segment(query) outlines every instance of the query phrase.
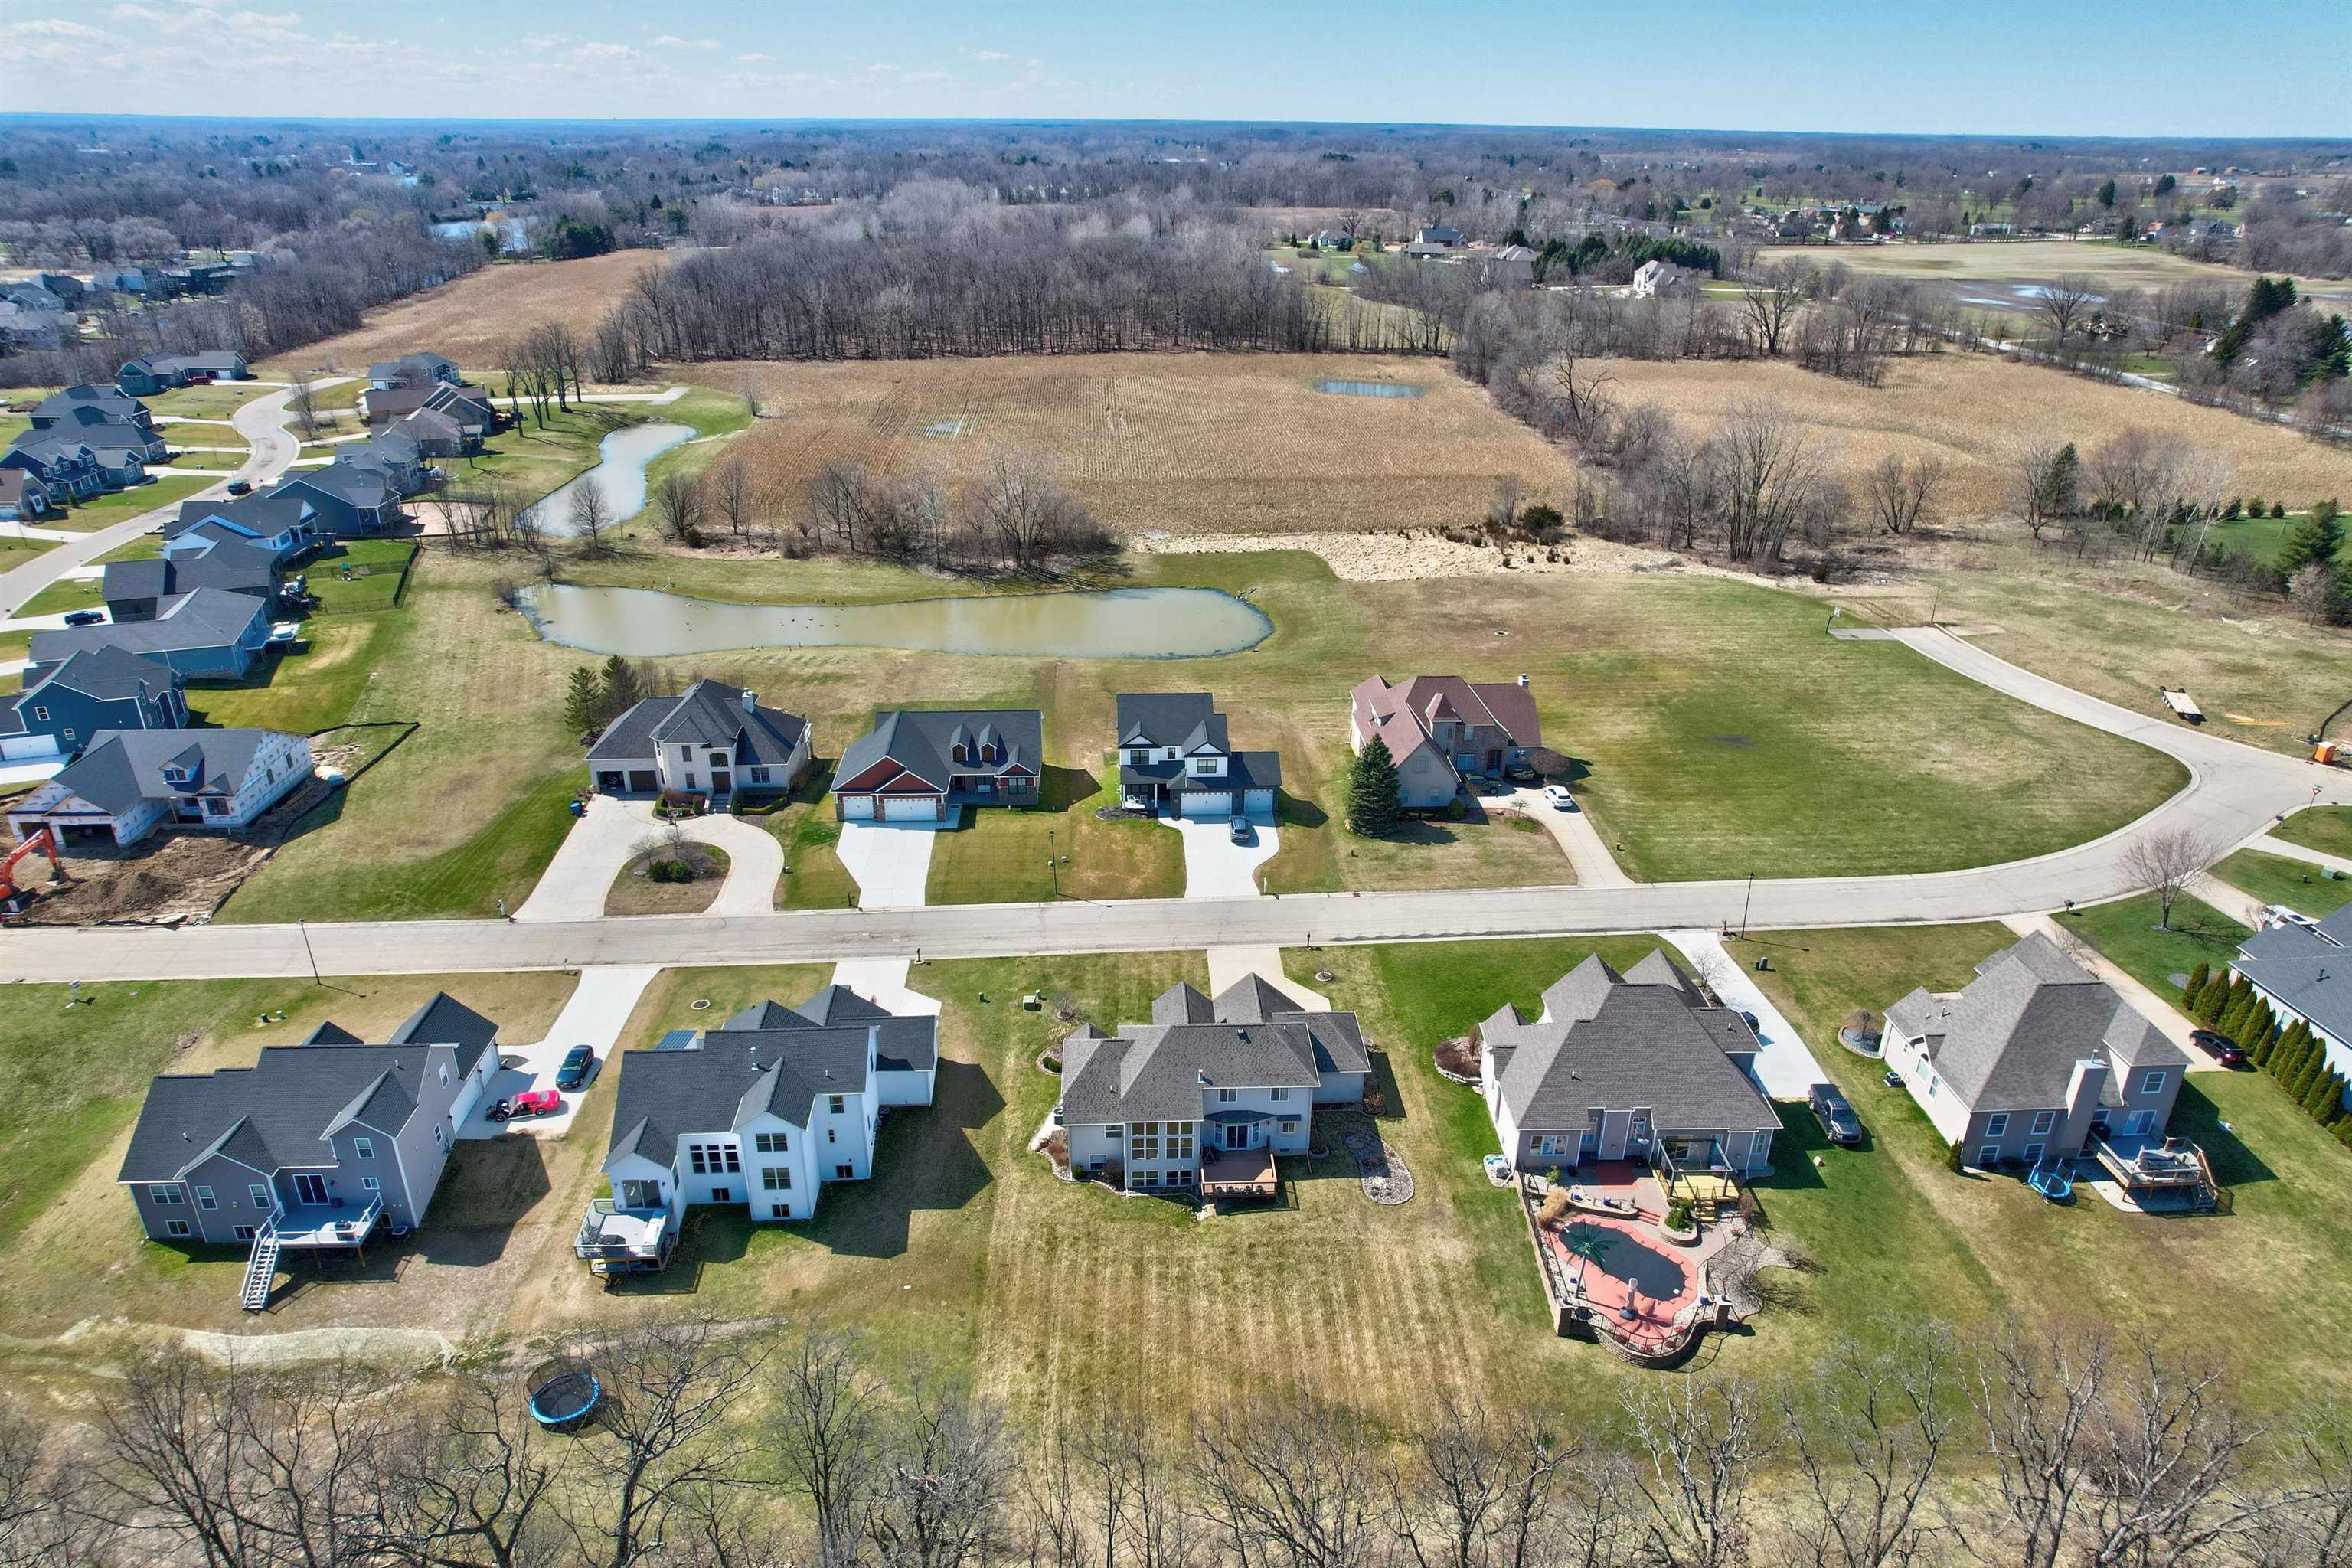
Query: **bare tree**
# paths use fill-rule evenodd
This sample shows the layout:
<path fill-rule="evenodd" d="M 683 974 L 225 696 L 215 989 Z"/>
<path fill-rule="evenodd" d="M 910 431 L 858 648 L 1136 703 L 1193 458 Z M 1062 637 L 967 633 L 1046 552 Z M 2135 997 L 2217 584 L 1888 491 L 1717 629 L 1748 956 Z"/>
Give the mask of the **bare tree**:
<path fill-rule="evenodd" d="M 651 500 L 656 521 L 664 536 L 677 543 L 697 547 L 700 542 L 700 530 L 705 511 L 705 500 L 699 478 L 674 470 L 664 475 L 654 486 Z"/>
<path fill-rule="evenodd" d="M 310 379 L 305 377 L 296 381 L 288 394 L 288 407 L 294 416 L 299 432 L 305 442 L 314 441 L 320 434 L 315 387 Z"/>
<path fill-rule="evenodd" d="M 1798 523 L 1823 475 L 1821 452 L 1806 439 L 1798 422 L 1778 405 L 1750 401 L 1736 407 L 1712 441 L 1722 501 L 1727 554 L 1738 561 L 1778 562 L 1787 538 Z"/>
<path fill-rule="evenodd" d="M 865 465 L 856 462 L 828 462 L 807 482 L 807 513 L 818 530 L 830 532 L 843 549 L 854 552 L 859 550 L 870 515 L 869 476 Z"/>
<path fill-rule="evenodd" d="M 447 1401 L 418 1414 L 394 1447 L 386 1504 L 393 1551 L 405 1560 L 432 1563 L 475 1561 L 499 1568 L 550 1568 L 568 1555 L 569 1544 L 556 1525 L 551 1497 L 562 1480 L 569 1446 L 554 1447 L 529 1411 L 527 1393 L 514 1384 L 464 1374 Z"/>
<path fill-rule="evenodd" d="M 84 1560 L 83 1550 L 89 1525 L 84 1512 L 79 1468 L 68 1465 L 45 1444 L 40 1427 L 23 1411 L 12 1405 L 0 1413 L 0 1563 L 9 1568 L 67 1568 Z"/>
<path fill-rule="evenodd" d="M 2316 625 L 2327 616 L 2336 597 L 2341 579 L 2339 572 L 2327 563 L 2314 561 L 2298 569 L 2289 581 L 2287 599 L 2303 614 L 2309 624 Z"/>
<path fill-rule="evenodd" d="M 2190 826 L 2156 828 L 2144 832 L 2126 847 L 2120 864 L 2134 883 L 2153 891 L 2158 899 L 2161 928 L 2168 931 L 2172 910 L 2191 882 L 2224 853 L 2226 844 Z"/>
<path fill-rule="evenodd" d="M 1816 290 L 1820 279 L 1814 268 L 1796 262 L 1782 262 L 1759 268 L 1742 280 L 1739 309 L 1756 350 L 1767 357 L 1777 357 L 1790 321 Z"/>
<path fill-rule="evenodd" d="M 2252 1568 L 2344 1568 L 2352 1563 L 2352 1415 L 2332 1394 L 2303 1405 L 2286 1415 L 2273 1440 L 2273 1457 L 2284 1481 L 2263 1500 L 2264 1508 L 2250 1523 L 2248 1555 Z"/>
<path fill-rule="evenodd" d="M 611 505 L 600 483 L 592 474 L 583 476 L 572 491 L 567 512 L 567 521 L 583 553 L 593 557 L 607 553 L 610 545 L 604 536 L 613 522 Z"/>
<path fill-rule="evenodd" d="M 1486 524 L 1489 531 L 1497 533 L 1507 532 L 1515 523 L 1519 514 L 1524 489 L 1523 481 L 1515 474 L 1497 475 L 1494 492 L 1488 503 Z"/>
<path fill-rule="evenodd" d="M 740 457 L 729 457 L 711 468 L 705 485 L 709 507 L 724 521 L 738 542 L 742 542 L 757 511 L 752 486 L 748 468 Z"/>
<path fill-rule="evenodd" d="M 2063 350 L 2076 326 L 2087 326 L 2100 298 L 2098 279 L 2077 273 L 2061 275 L 2039 286 L 2038 311 L 2054 332 L 2058 348 Z"/>
<path fill-rule="evenodd" d="M 1890 1350 L 1874 1352 L 1846 1338 L 1832 1347 L 1816 1375 L 1781 1402 L 1804 1490 L 1789 1527 L 1795 1547 L 1790 1558 L 1831 1568 L 1907 1568 L 1945 1528 L 1930 1495 L 1951 1423 L 1959 1368 L 1950 1331 L 1946 1325 L 1889 1323 Z"/>
<path fill-rule="evenodd" d="M 2073 516 L 2078 505 L 2080 463 L 2073 443 L 2053 437 L 2028 441 L 2015 449 L 2008 464 L 2011 504 L 2027 526 L 2032 539 L 2040 542 L 2044 528 Z"/>
<path fill-rule="evenodd" d="M 1774 1446 L 1764 1424 L 1762 1402 L 1754 1386 L 1738 1377 L 1711 1382 L 1690 1377 L 1675 1384 L 1628 1388 L 1622 1402 L 1639 1447 L 1633 1478 L 1644 1505 L 1644 1556 L 1662 1568 L 1728 1568 L 1748 1562 L 1752 1525 L 1748 1492 L 1753 1466 Z"/>
<path fill-rule="evenodd" d="M 822 1565 L 854 1562 L 868 1503 L 876 1492 L 880 1465 L 882 1391 L 871 1374 L 862 1345 L 853 1334 L 814 1327 L 799 1337 L 778 1361 L 768 1443 L 792 1489 L 807 1499 L 814 1513 L 817 1560 Z"/>
<path fill-rule="evenodd" d="M 1403 1466 L 1386 1476 L 1390 1525 L 1417 1568 L 1528 1568 L 1543 1561 L 1549 1518 L 1559 1499 L 1563 1468 L 1580 1454 L 1580 1445 L 1550 1437 L 1537 1413 L 1525 1407 L 1499 1418 L 1481 1403 L 1444 1392 L 1436 1410 L 1410 1448 Z"/>
<path fill-rule="evenodd" d="M 2093 453 L 2086 467 L 2094 500 L 2118 517 L 2141 517 L 2178 498 L 2180 487 L 2179 449 L 2175 444 L 2143 427 L 2132 426 L 2116 433 Z"/>
<path fill-rule="evenodd" d="M 955 1568 L 997 1561 L 1007 1544 L 1017 1459 L 1015 1442 L 996 1405 L 972 1398 L 927 1368 L 917 1373 L 887 1443 L 885 1472 L 878 1477 L 867 1529 L 871 1538 L 891 1568 Z"/>
<path fill-rule="evenodd" d="M 1889 535 L 1903 536 L 1932 519 L 1945 470 L 1942 460 L 1929 454 L 1909 458 L 1891 453 L 1871 469 L 1864 481 L 1865 494 L 1878 523 Z"/>
<path fill-rule="evenodd" d="M 1228 1407 L 1195 1427 L 1189 1462 L 1197 1508 L 1240 1563 L 1284 1563 L 1287 1568 L 1353 1568 L 1373 1558 L 1381 1506 L 1377 1463 L 1354 1413 L 1317 1401 L 1262 1397 Z"/>

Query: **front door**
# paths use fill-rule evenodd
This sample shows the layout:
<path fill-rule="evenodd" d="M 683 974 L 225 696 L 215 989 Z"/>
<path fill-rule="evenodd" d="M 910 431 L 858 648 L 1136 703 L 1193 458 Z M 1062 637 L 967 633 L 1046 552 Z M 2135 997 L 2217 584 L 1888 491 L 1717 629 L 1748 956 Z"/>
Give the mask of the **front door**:
<path fill-rule="evenodd" d="M 712 775 L 712 793 L 714 796 L 726 796 L 731 794 L 731 775 L 728 772 L 714 769 Z"/>
<path fill-rule="evenodd" d="M 1250 1129 L 1244 1124 L 1230 1124 L 1223 1129 L 1224 1147 L 1230 1150 L 1243 1150 L 1248 1148 Z"/>
<path fill-rule="evenodd" d="M 320 1174 L 304 1172 L 295 1173 L 294 1181 L 298 1202 L 307 1206 L 324 1206 L 329 1201 L 326 1179 Z"/>

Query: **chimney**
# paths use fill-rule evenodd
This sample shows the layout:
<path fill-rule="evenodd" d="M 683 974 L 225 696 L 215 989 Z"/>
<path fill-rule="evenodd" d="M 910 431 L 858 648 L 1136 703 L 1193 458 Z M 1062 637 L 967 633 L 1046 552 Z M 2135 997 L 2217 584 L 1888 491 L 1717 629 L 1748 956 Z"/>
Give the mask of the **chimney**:
<path fill-rule="evenodd" d="M 1528 674 L 1522 673 L 1517 677 L 1517 684 L 1521 689 L 1527 689 L 1529 684 L 1529 678 Z"/>
<path fill-rule="evenodd" d="M 756 693 L 746 688 L 741 693 L 741 706 L 744 712 L 749 715 L 756 710 Z M 1524 677 L 1521 683 L 1524 684 Z"/>

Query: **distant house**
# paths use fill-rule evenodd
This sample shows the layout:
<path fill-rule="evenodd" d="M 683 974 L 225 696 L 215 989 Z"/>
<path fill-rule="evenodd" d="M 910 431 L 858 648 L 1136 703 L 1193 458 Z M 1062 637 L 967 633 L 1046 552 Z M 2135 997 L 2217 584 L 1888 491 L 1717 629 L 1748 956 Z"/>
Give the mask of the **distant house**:
<path fill-rule="evenodd" d="M 96 451 L 78 438 L 37 431 L 26 431 L 0 456 L 0 468 L 20 469 L 42 488 L 50 507 L 56 508 L 99 494 L 106 488 L 107 480 Z"/>
<path fill-rule="evenodd" d="M 35 475 L 21 468 L 0 468 L 0 521 L 28 522 L 46 516 L 51 508 L 48 488 Z"/>
<path fill-rule="evenodd" d="M 212 588 L 273 602 L 279 596 L 280 582 L 276 559 L 268 547 L 254 543 L 225 543 L 201 555 L 110 563 L 105 567 L 100 592 L 114 624 L 154 619 L 167 603 L 199 587 Z"/>
<path fill-rule="evenodd" d="M 152 439 L 150 458 L 160 459 L 167 454 L 165 445 L 145 405 L 110 387 L 80 384 L 63 389 L 38 403 L 30 415 L 30 426 L 37 430 L 58 429 L 71 432 L 89 427 L 94 420 L 131 426 Z"/>
<path fill-rule="evenodd" d="M 330 1022 L 300 1045 L 265 1047 L 252 1067 L 153 1078 L 116 1180 L 129 1190 L 142 1231 L 152 1241 L 254 1246 L 244 1297 L 248 1308 L 264 1306 L 280 1248 L 357 1247 L 381 1226 L 402 1235 L 424 1221 L 463 1122 L 483 1096 L 498 1064 L 497 1026 L 444 994 L 436 994 L 381 1044 L 368 1044 Z"/>
<path fill-rule="evenodd" d="M 386 422 L 384 430 L 414 443 L 419 454 L 425 457 L 461 457 L 479 450 L 485 427 L 479 422 L 463 421 L 442 410 L 421 408 L 403 417 Z"/>
<path fill-rule="evenodd" d="M 371 363 L 368 373 L 370 389 L 381 389 L 418 383 L 441 383 L 455 386 L 462 384 L 462 374 L 456 362 L 434 353 L 415 353 L 389 361 Z"/>
<path fill-rule="evenodd" d="M 2187 1065 L 2185 1055 L 2105 982 L 2085 972 L 2045 936 L 2035 932 L 1985 961 L 1962 992 L 1939 995 L 1918 988 L 1885 1008 L 1884 1058 L 1946 1142 L 1960 1145 L 1968 1161 L 1983 1167 L 2080 1157 L 2095 1133 L 2107 1138 L 2162 1138 Z"/>
<path fill-rule="evenodd" d="M 95 456 L 106 485 L 116 488 L 144 482 L 147 463 L 165 460 L 169 451 L 162 436 L 152 429 L 109 415 L 84 405 L 18 434 L 11 444 L 35 446 L 52 441 L 79 441 Z"/>
<path fill-rule="evenodd" d="M 1305 244 L 1311 248 L 1344 251 L 1353 248 L 1354 237 L 1338 228 L 1323 228 L 1316 230 L 1306 237 Z"/>
<path fill-rule="evenodd" d="M 1650 298 L 1684 290 L 1687 285 L 1687 274 L 1680 268 L 1669 262 L 1654 258 L 1644 262 L 1635 269 L 1630 287 L 1630 295 L 1634 298 Z"/>
<path fill-rule="evenodd" d="M 155 395 L 189 383 L 192 377 L 204 376 L 217 380 L 242 380 L 249 377 L 245 356 L 233 351 L 220 350 L 192 353 L 143 355 L 126 363 L 118 372 L 117 387 L 125 395 L 136 397 Z"/>
<path fill-rule="evenodd" d="M 2301 1018 L 2322 1045 L 2327 1067 L 2352 1079 L 2352 904 L 2347 904 L 2313 925 L 2286 921 L 2251 934 L 2240 945 L 2230 971 L 2245 979 L 2285 1026 Z"/>
<path fill-rule="evenodd" d="M 191 679 L 241 680 L 265 652 L 269 626 L 270 602 L 247 594 L 209 587 L 199 587 L 159 600 L 151 618 L 33 632 L 29 657 L 38 665 L 60 663 L 80 650 L 112 647 L 159 660 Z"/>
<path fill-rule="evenodd" d="M 403 417 L 425 407 L 437 384 L 419 380 L 383 387 L 369 387 L 361 394 L 362 418 L 373 427 Z"/>
<path fill-rule="evenodd" d="M 873 729 L 845 748 L 835 774 L 834 792 L 837 814 L 844 819 L 940 823 L 965 805 L 1036 805 L 1043 772 L 1042 716 L 1040 710 L 898 710 L 880 712 Z"/>
<path fill-rule="evenodd" d="M 1680 1167 L 1720 1168 L 1743 1176 L 1767 1173 L 1779 1116 L 1755 1080 L 1753 1061 L 1761 1045 L 1738 1012 L 1710 1002 L 1661 950 L 1621 973 L 1594 954 L 1543 991 L 1539 1014 L 1531 1020 L 1507 1004 L 1480 1025 L 1480 1087 L 1504 1156 L 1521 1171 L 1629 1161 L 1647 1165 L 1665 1157 Z"/>
<path fill-rule="evenodd" d="M 316 509 L 297 494 L 267 494 L 236 498 L 184 501 L 177 518 L 165 525 L 161 551 L 165 558 L 178 560 L 202 555 L 222 545 L 252 544 L 267 549 L 280 568 L 299 559 L 317 544 Z"/>
<path fill-rule="evenodd" d="M 395 496 L 404 498 L 426 488 L 427 471 L 418 442 L 388 428 L 366 439 L 338 444 L 331 467 L 355 468 L 379 474 Z"/>
<path fill-rule="evenodd" d="M 0 701 L 0 761 L 73 753 L 102 731 L 186 729 L 190 718 L 178 673 L 161 662 L 114 647 L 80 650 L 54 666 L 37 666 L 26 672 L 22 693 Z"/>
<path fill-rule="evenodd" d="M 795 1008 L 762 1002 L 688 1039 L 681 1049 L 632 1050 L 620 1055 L 610 1142 L 603 1168 L 610 1191 L 584 1215 L 574 1250 L 599 1273 L 658 1268 L 667 1260 L 688 1206 L 720 1205 L 743 1209 L 757 1222 L 804 1221 L 815 1215 L 824 1184 L 869 1179 L 874 1173 L 877 1130 L 884 1111 L 931 1104 L 937 1060 L 936 1017 L 898 1016 L 839 987 L 830 987 Z"/>
<path fill-rule="evenodd" d="M 593 743 L 587 755 L 595 789 L 601 794 L 681 794 L 705 796 L 720 808 L 739 798 L 788 793 L 807 772 L 813 760 L 811 728 L 802 716 L 759 705 L 751 690 L 699 679 L 682 694 L 645 699 L 616 718 Z"/>
<path fill-rule="evenodd" d="M 1351 749 L 1360 753 L 1376 733 L 1381 738 L 1398 768 L 1402 804 L 1412 810 L 1439 810 L 1457 796 L 1465 772 L 1496 773 L 1527 764 L 1530 752 L 1542 744 L 1540 724 L 1526 676 L 1512 683 L 1471 682 L 1456 676 L 1417 676 L 1396 687 L 1377 674 L 1356 687 L 1350 694 Z"/>
<path fill-rule="evenodd" d="M 100 731 L 77 760 L 6 807 L 9 827 L 18 839 L 46 825 L 68 840 L 100 839 L 123 847 L 140 842 L 156 829 L 229 831 L 244 826 L 304 782 L 313 764 L 309 742 L 302 736 L 259 729 L 174 729 L 137 731 Z"/>
<path fill-rule="evenodd" d="M 0 342 L 20 347 L 55 349 L 78 335 L 78 320 L 71 312 L 29 307 L 11 300 L 0 299 Z"/>
<path fill-rule="evenodd" d="M 438 384 L 431 388 L 422 407 L 425 410 L 443 414 L 468 430 L 476 440 L 500 428 L 510 419 L 481 387 L 468 384 Z"/>
<path fill-rule="evenodd" d="M 1538 253 L 1525 245 L 1507 245 L 1481 258 L 1478 263 L 1487 282 L 1492 286 L 1510 288 L 1531 287 L 1534 281 L 1534 268 Z"/>
<path fill-rule="evenodd" d="M 397 492 L 385 474 L 367 466 L 330 463 L 322 467 L 295 471 L 265 493 L 271 498 L 298 500 L 310 509 L 310 527 L 320 537 L 348 538 L 376 534 L 404 520 Z"/>
<path fill-rule="evenodd" d="M 1276 1158 L 1307 1153 L 1315 1106 L 1360 1102 L 1371 1063 L 1352 1013 L 1311 1013 L 1259 976 L 1250 974 L 1213 1000 L 1188 985 L 1177 985 L 1155 999 L 1150 1024 L 1123 1024 L 1109 1037 L 1084 1025 L 1062 1043 L 1061 1094 L 1053 1122 L 1066 1134 L 1069 1166 L 1130 1192 L 1165 1190 L 1270 1194 L 1276 1184 Z"/>
<path fill-rule="evenodd" d="M 1229 745 L 1226 715 L 1214 710 L 1214 699 L 1207 692 L 1119 694 L 1116 705 L 1122 797 L 1129 807 L 1158 812 L 1164 807 L 1186 817 L 1223 817 L 1242 814 L 1270 817 L 1276 807 L 1281 778 L 1279 753 L 1269 752 L 1236 752 Z"/>
<path fill-rule="evenodd" d="M 1415 235 L 1413 243 L 1447 249 L 1459 248 L 1465 242 L 1464 232 L 1451 226 L 1439 225 L 1423 227 Z"/>

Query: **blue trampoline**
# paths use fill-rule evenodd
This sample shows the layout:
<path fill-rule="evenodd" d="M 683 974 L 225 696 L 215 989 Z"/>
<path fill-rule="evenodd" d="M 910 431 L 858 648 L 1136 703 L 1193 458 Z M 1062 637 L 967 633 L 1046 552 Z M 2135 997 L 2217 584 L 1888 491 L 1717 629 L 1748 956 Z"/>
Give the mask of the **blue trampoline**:
<path fill-rule="evenodd" d="M 582 1365 L 557 1365 L 543 1369 L 534 1382 L 529 1407 L 533 1419 L 545 1428 L 561 1433 L 573 1433 L 592 1418 L 601 1401 L 601 1385 L 592 1371 Z"/>
<path fill-rule="evenodd" d="M 2028 1178 L 2028 1185 L 2052 1202 L 2063 1202 L 2071 1198 L 2072 1180 L 2063 1163 L 2046 1162 L 2036 1165 Z"/>

